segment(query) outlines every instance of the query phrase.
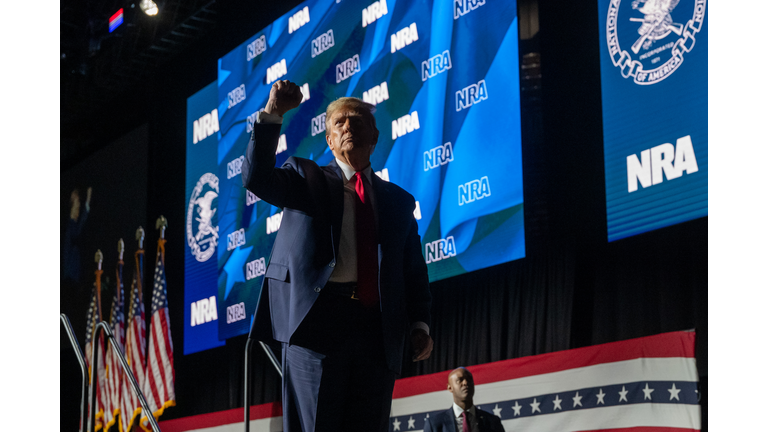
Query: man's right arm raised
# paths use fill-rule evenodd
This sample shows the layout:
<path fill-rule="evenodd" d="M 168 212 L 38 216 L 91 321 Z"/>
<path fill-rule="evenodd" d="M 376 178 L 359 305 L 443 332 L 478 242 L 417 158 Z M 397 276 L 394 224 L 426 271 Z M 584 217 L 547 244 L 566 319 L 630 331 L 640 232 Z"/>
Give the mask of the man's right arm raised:
<path fill-rule="evenodd" d="M 288 111 L 298 106 L 302 98 L 300 88 L 295 84 L 289 81 L 277 81 L 272 87 L 269 100 L 264 110 L 270 116 L 265 121 L 261 115 L 259 123 L 255 124 L 246 151 L 242 167 L 242 177 L 243 185 L 261 199 L 271 204 L 282 208 L 287 207 L 295 207 L 291 201 L 301 202 L 305 191 L 304 183 L 298 164 L 291 158 L 279 169 L 275 168 L 276 158 L 275 154 L 280 134 L 282 116 Z"/>

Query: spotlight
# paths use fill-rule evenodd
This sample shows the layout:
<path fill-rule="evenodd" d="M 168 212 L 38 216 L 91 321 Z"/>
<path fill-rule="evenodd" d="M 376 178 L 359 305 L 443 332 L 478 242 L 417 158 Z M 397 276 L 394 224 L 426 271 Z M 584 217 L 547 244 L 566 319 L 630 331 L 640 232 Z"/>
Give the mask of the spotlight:
<path fill-rule="evenodd" d="M 156 3 L 154 1 L 150 0 L 141 0 L 139 4 L 140 9 L 145 13 L 150 16 L 154 16 L 157 15 L 158 11 L 158 7 Z"/>

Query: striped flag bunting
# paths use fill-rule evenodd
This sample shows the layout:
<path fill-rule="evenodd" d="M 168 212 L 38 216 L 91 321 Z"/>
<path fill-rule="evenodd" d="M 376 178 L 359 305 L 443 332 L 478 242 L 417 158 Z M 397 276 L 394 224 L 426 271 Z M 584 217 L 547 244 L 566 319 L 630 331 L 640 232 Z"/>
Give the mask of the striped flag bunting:
<path fill-rule="evenodd" d="M 701 431 L 701 416 L 697 390 L 698 378 L 694 355 L 695 332 L 682 331 L 564 351 L 467 367 L 473 374 L 475 385 L 475 403 L 479 408 L 499 416 L 506 431 L 517 431 L 686 432 Z M 397 380 L 394 389 L 389 431 L 423 431 L 426 419 L 451 408 L 452 396 L 446 389 L 449 371 Z M 166 421 L 159 424 L 164 432 L 208 431 L 235 432 L 243 430 L 242 408 Z M 259 432 L 282 432 L 282 412 L 279 402 L 251 407 L 251 430 Z"/>
<path fill-rule="evenodd" d="M 148 356 L 143 393 L 153 414 L 157 418 L 161 416 L 166 408 L 175 405 L 173 350 L 170 328 L 170 321 L 168 309 L 165 271 L 163 254 L 159 253 L 155 270 L 154 285 L 152 299 L 152 317 L 148 336 L 149 343 Z M 151 430 L 145 412 L 140 424 L 146 430 Z"/>
<path fill-rule="evenodd" d="M 636 339 L 468 367 L 475 380 L 474 405 L 501 418 L 505 430 L 547 432 L 612 430 L 626 432 L 685 432 L 701 430 L 701 416 L 697 390 L 698 378 L 694 355 L 695 332 L 675 332 Z M 452 396 L 446 389 L 448 372 L 398 380 L 395 387 L 389 431 L 421 431 L 428 418 L 448 409 L 452 403 Z"/>

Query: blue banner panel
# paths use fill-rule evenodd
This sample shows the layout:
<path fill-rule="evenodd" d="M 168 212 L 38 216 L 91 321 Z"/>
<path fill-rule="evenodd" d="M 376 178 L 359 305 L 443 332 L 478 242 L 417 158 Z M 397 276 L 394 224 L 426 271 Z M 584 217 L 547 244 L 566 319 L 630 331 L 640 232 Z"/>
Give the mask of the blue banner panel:
<path fill-rule="evenodd" d="M 612 241 L 705 216 L 708 212 L 708 38 L 705 0 L 676 0 L 670 1 L 644 0 L 599 0 L 601 67 L 608 240 Z"/>
<path fill-rule="evenodd" d="M 326 165 L 334 158 L 325 141 L 325 115 L 327 104 L 342 96 L 355 96 L 375 105 L 379 140 L 371 161 L 375 174 L 404 188 L 417 199 L 416 218 L 431 282 L 524 257 L 525 253 L 522 180 L 517 7 L 515 1 L 489 2 L 482 0 L 430 1 L 312 0 L 304 2 L 219 60 L 218 71 L 218 110 L 220 130 L 217 177 L 221 180 L 217 211 L 221 236 L 218 252 L 218 287 L 219 337 L 223 339 L 247 332 L 282 215 L 281 210 L 259 200 L 243 188 L 240 174 L 243 157 L 257 112 L 265 106 L 273 82 L 285 78 L 300 85 L 305 98 L 299 107 L 285 115 L 277 151 L 278 167 L 292 154 Z"/>
<path fill-rule="evenodd" d="M 215 322 L 219 320 L 217 305 L 217 283 L 218 269 L 215 255 L 218 241 L 218 223 L 217 210 L 219 190 L 217 155 L 218 132 L 217 85 L 213 82 L 187 100 L 187 106 L 186 217 L 184 315 L 184 355 L 224 345 L 218 338 L 218 328 Z"/>

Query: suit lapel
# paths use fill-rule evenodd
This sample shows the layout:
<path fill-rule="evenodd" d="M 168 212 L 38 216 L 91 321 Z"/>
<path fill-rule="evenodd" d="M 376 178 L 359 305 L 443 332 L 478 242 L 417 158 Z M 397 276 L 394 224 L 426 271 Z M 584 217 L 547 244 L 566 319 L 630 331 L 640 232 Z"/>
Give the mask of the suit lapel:
<path fill-rule="evenodd" d="M 455 415 L 453 408 L 449 408 L 445 413 L 446 414 L 443 419 L 443 429 L 445 432 L 452 431 L 461 432 L 456 430 L 456 426 Z"/>
<path fill-rule="evenodd" d="M 372 181 L 372 186 L 376 201 L 375 200 L 378 223 L 378 233 L 379 243 L 383 245 L 388 238 L 388 231 L 389 225 L 387 222 L 392 221 L 388 214 L 390 200 L 389 197 L 388 184 L 374 173 L 371 177 Z"/>
<path fill-rule="evenodd" d="M 342 222 L 344 202 L 343 191 L 343 172 L 334 159 L 325 167 L 324 171 L 329 191 L 329 207 L 330 221 L 332 226 L 334 246 L 334 253 L 337 254 L 339 245 Z"/>

